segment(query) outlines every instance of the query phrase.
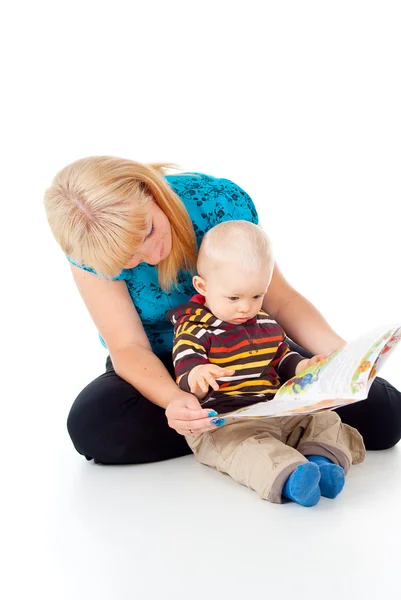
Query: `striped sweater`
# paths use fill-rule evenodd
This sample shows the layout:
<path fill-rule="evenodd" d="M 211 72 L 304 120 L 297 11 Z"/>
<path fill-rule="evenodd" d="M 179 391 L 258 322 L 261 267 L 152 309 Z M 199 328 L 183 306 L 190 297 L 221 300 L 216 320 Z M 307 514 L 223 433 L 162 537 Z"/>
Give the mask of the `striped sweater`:
<path fill-rule="evenodd" d="M 204 304 L 204 297 L 198 294 L 191 301 L 168 312 L 167 316 L 174 326 L 173 360 L 178 386 L 189 393 L 188 376 L 193 368 L 201 364 L 212 363 L 235 370 L 234 375 L 218 379 L 219 391 L 211 390 L 201 402 L 202 405 L 209 405 L 219 413 L 235 410 L 265 400 L 270 400 L 283 383 L 295 375 L 295 368 L 304 357 L 290 350 L 284 331 L 270 316 L 261 310 L 254 318 L 242 324 L 231 324 L 217 319 Z"/>

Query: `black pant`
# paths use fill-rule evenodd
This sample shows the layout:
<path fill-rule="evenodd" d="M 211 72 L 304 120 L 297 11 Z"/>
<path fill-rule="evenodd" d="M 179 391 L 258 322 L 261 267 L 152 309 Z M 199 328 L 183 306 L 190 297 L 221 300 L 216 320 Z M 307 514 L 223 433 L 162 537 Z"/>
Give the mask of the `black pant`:
<path fill-rule="evenodd" d="M 69 433 L 77 451 L 89 460 L 93 458 L 97 462 L 105 464 L 127 464 L 153 462 L 183 456 L 191 452 L 184 438 L 168 426 L 164 410 L 143 397 L 138 391 L 115 373 L 109 357 L 106 363 L 106 372 L 86 386 L 76 399 L 70 411 L 67 424 Z M 376 378 L 366 400 L 337 410 L 343 422 L 357 428 L 362 435 L 367 449 L 372 450 L 388 449 L 396 444 L 401 438 L 401 393 L 383 379 Z M 173 375 L 171 355 L 160 357 L 169 371 Z M 291 347 L 307 357 L 311 356 L 308 352 L 291 342 Z"/>

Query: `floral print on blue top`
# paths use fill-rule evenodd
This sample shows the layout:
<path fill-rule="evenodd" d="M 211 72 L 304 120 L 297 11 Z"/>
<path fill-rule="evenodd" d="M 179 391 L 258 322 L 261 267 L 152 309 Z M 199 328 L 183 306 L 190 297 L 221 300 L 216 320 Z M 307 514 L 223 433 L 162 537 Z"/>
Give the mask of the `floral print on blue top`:
<path fill-rule="evenodd" d="M 207 231 L 222 221 L 237 220 L 245 220 L 258 224 L 258 216 L 250 196 L 231 181 L 202 174 L 169 175 L 164 177 L 183 202 L 191 218 L 199 247 L 203 237 Z M 130 295 L 141 320 L 153 350 L 158 355 L 171 352 L 173 343 L 173 327 L 166 317 L 166 313 L 171 309 L 187 301 L 195 292 L 192 283 L 192 275 L 189 271 L 179 273 L 177 286 L 166 292 L 159 286 L 157 267 L 142 263 L 133 269 L 124 269 L 115 279 L 125 281 Z M 106 346 L 105 341 L 101 338 L 102 344 Z M 91 269 L 77 265 L 92 272 Z"/>

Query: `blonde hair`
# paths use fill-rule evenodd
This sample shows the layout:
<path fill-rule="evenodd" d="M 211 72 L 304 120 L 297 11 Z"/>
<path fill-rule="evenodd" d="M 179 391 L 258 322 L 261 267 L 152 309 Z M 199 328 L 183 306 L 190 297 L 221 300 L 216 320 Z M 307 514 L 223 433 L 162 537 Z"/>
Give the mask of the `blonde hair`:
<path fill-rule="evenodd" d="M 161 287 L 166 290 L 176 283 L 179 269 L 194 271 L 197 251 L 195 232 L 189 215 L 183 203 L 163 177 L 167 169 L 175 167 L 166 163 L 144 164 L 121 158 L 104 156 L 95 156 L 78 160 L 58 172 L 49 189 L 45 191 L 44 202 L 48 221 L 55 239 L 69 258 L 78 264 L 92 268 L 99 275 L 109 279 L 117 276 L 143 243 L 149 227 L 149 213 L 151 201 L 155 201 L 171 223 L 172 251 L 158 266 L 158 276 Z"/>
<path fill-rule="evenodd" d="M 205 235 L 200 246 L 197 264 L 197 269 L 200 276 L 205 278 L 212 268 L 218 268 L 222 266 L 226 268 L 232 266 L 243 273 L 257 272 L 267 268 L 272 272 L 274 264 L 274 257 L 271 243 L 266 233 L 258 226 L 250 222 L 242 220 L 223 221 L 208 231 Z"/>

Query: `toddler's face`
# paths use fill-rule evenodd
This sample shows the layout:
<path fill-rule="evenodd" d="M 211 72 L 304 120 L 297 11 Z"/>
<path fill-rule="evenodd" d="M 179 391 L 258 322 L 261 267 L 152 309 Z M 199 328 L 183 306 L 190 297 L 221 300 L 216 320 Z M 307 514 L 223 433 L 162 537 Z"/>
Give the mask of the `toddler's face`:
<path fill-rule="evenodd" d="M 232 270 L 220 268 L 213 271 L 207 277 L 204 281 L 204 291 L 198 290 L 205 295 L 206 300 L 205 304 L 217 318 L 229 323 L 236 324 L 243 323 L 252 318 L 260 311 L 265 293 L 266 293 L 270 283 L 272 274 L 271 270 L 266 268 L 259 272 L 251 273 L 247 273 L 236 271 L 234 266 Z"/>

